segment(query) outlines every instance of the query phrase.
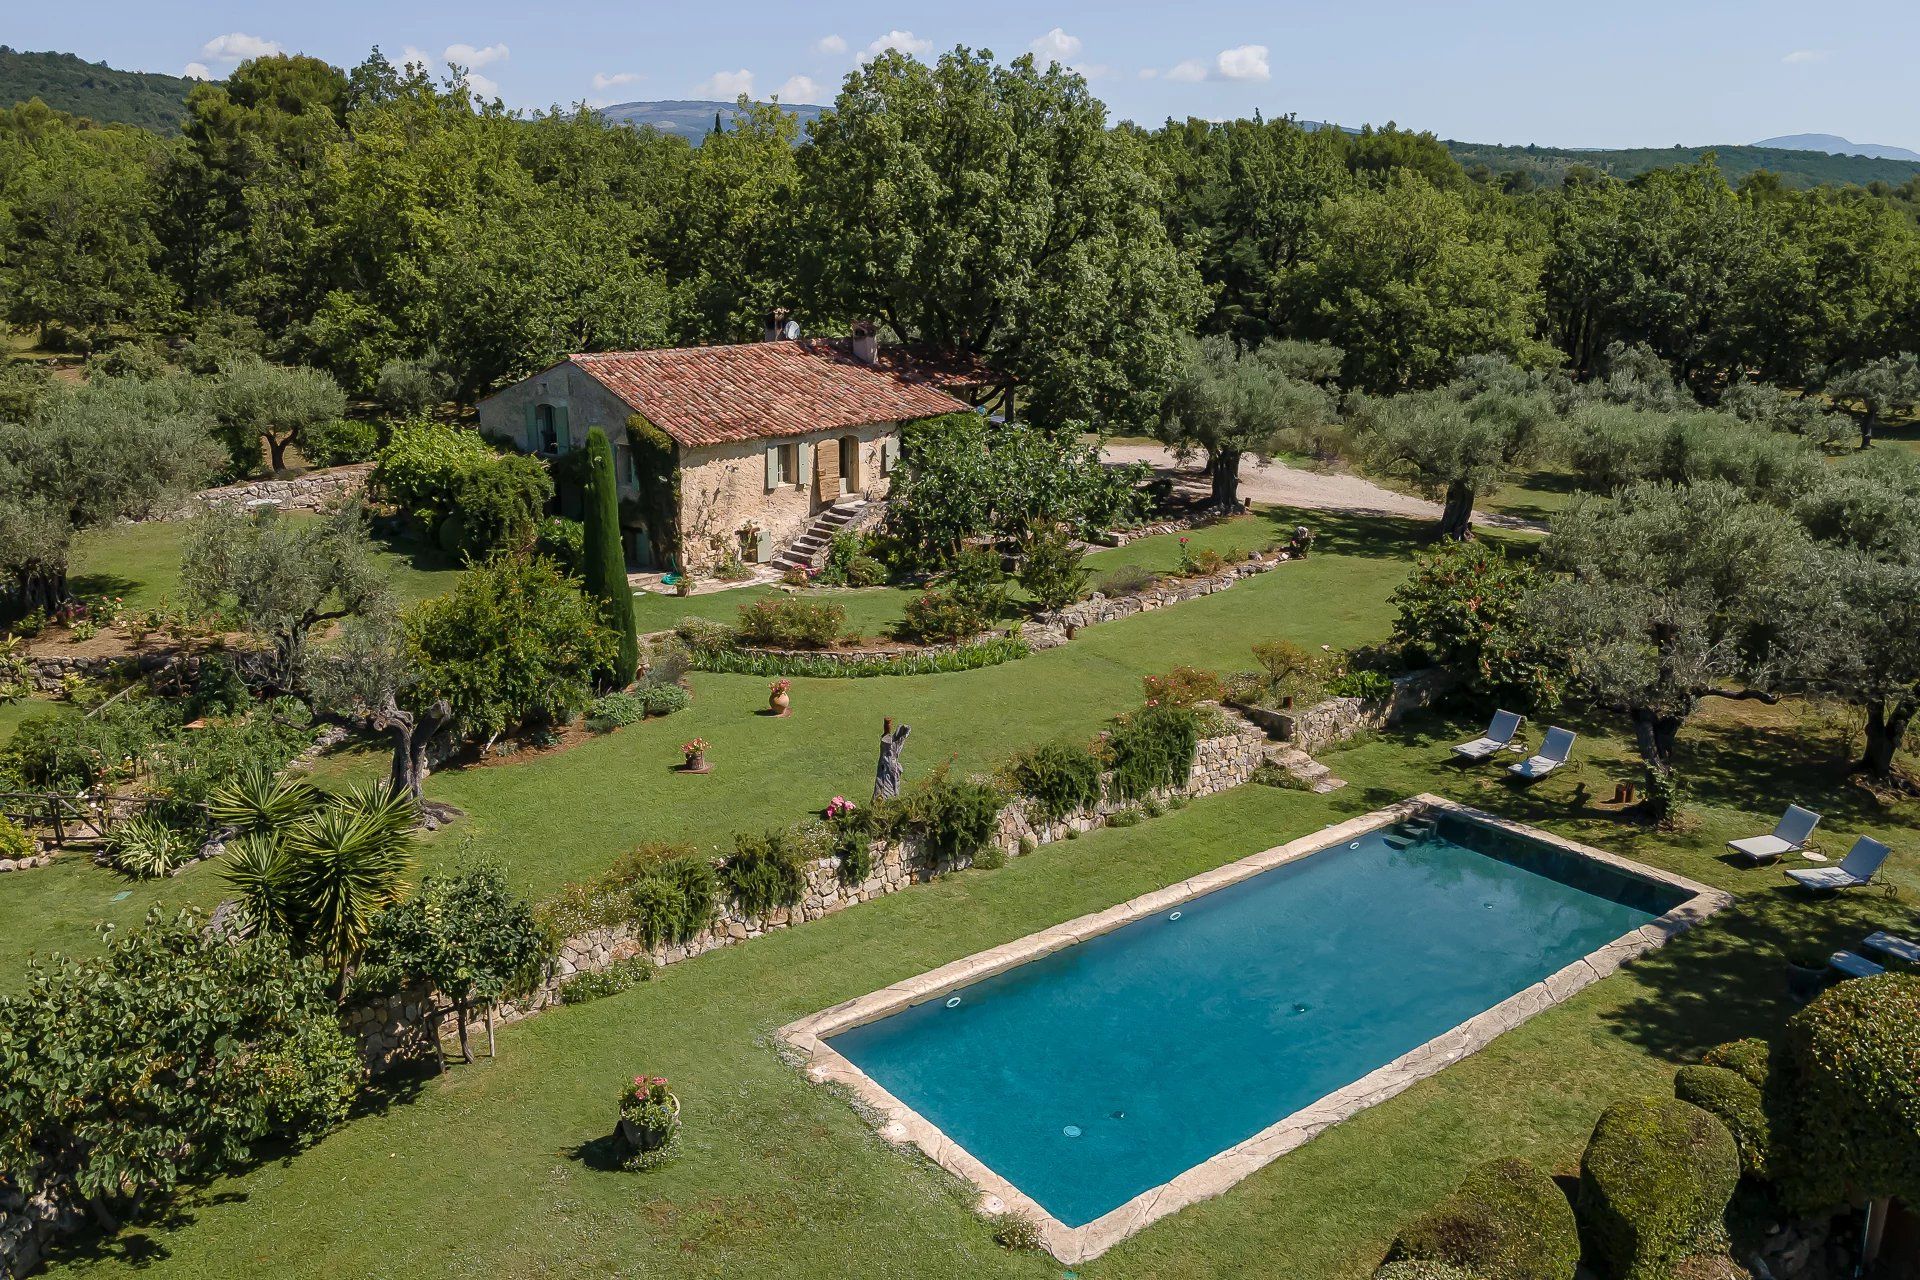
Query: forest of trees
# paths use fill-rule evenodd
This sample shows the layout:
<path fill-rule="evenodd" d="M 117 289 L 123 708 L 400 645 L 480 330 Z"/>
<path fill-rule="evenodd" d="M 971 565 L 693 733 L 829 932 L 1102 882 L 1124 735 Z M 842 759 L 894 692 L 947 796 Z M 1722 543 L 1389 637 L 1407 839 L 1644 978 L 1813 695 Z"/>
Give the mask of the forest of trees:
<path fill-rule="evenodd" d="M 302 56 L 261 58 L 191 92 L 181 136 L 92 124 L 29 102 L 0 115 L 0 311 L 44 347 L 215 369 L 243 355 L 323 368 L 352 396 L 368 395 L 393 370 L 427 371 L 463 404 L 570 351 L 754 339 L 769 308 L 786 305 L 809 331 L 831 333 L 871 316 L 900 338 L 978 352 L 1015 377 L 1033 420 L 1126 430 L 1153 423 L 1193 335 L 1222 334 L 1248 350 L 1269 339 L 1329 344 L 1341 351 L 1340 387 L 1377 394 L 1439 387 L 1477 355 L 1590 377 L 1610 344 L 1645 344 L 1703 401 L 1746 379 L 1821 388 L 1920 345 L 1920 223 L 1904 188 L 1793 188 L 1763 172 L 1733 186 L 1710 158 L 1621 180 L 1578 171 L 1553 188 L 1469 177 L 1439 139 L 1390 127 L 1356 134 L 1265 119 L 1117 127 L 1077 74 L 958 48 L 930 65 L 892 54 L 856 69 L 805 139 L 777 108 L 753 108 L 703 144 L 609 124 L 586 108 L 521 116 L 375 54 L 348 71 Z"/>

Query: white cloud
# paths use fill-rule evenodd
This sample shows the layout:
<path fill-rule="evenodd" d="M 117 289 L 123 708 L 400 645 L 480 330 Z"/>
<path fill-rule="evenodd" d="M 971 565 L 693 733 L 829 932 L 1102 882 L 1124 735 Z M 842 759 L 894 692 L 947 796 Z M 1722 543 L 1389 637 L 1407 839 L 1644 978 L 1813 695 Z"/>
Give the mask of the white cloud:
<path fill-rule="evenodd" d="M 916 57 L 929 53 L 932 48 L 932 40 L 916 37 L 913 32 L 894 29 L 870 43 L 861 55 L 861 61 L 869 61 L 890 50 L 895 50 Z"/>
<path fill-rule="evenodd" d="M 750 70 L 742 68 L 735 71 L 719 71 L 696 87 L 694 92 L 702 97 L 732 100 L 743 94 L 752 97 L 754 76 Z"/>
<path fill-rule="evenodd" d="M 405 45 L 402 50 L 398 64 L 403 68 L 416 67 L 431 73 L 436 69 L 436 64 L 429 54 L 413 45 Z"/>
<path fill-rule="evenodd" d="M 1222 51 L 1217 58 L 1217 67 L 1220 78 L 1230 80 L 1250 80 L 1267 81 L 1270 77 L 1267 45 L 1249 44 Z"/>
<path fill-rule="evenodd" d="M 637 82 L 641 77 L 636 73 L 622 72 L 620 73 L 596 73 L 592 78 L 592 86 L 597 92 Z"/>
<path fill-rule="evenodd" d="M 1083 46 L 1082 40 L 1065 32 L 1061 27 L 1057 26 L 1033 41 L 1030 47 L 1042 62 L 1051 61 L 1067 65 Z"/>
<path fill-rule="evenodd" d="M 201 51 L 203 57 L 230 62 L 275 55 L 282 52 L 281 46 L 276 42 L 260 37 L 236 31 L 215 37 L 204 44 Z"/>
<path fill-rule="evenodd" d="M 1157 69 L 1152 67 L 1143 67 L 1138 72 L 1138 78 L 1144 80 L 1150 80 L 1156 78 L 1159 73 Z"/>
<path fill-rule="evenodd" d="M 1181 62 L 1169 69 L 1166 75 L 1169 80 L 1181 82 L 1196 82 L 1206 80 L 1210 71 L 1204 62 L 1196 59 L 1190 59 Z"/>
<path fill-rule="evenodd" d="M 796 75 L 789 78 L 777 91 L 777 96 L 782 102 L 790 104 L 818 102 L 822 96 L 820 85 L 810 77 L 803 75 Z"/>
<path fill-rule="evenodd" d="M 1793 65 L 1823 62 L 1831 58 L 1831 50 L 1802 49 L 1790 52 L 1781 59 L 1783 63 Z"/>
<path fill-rule="evenodd" d="M 447 47 L 444 53 L 445 60 L 475 70 L 507 59 L 509 55 L 508 47 L 502 42 L 479 48 L 467 43 L 455 43 Z"/>
<path fill-rule="evenodd" d="M 185 78 L 200 80 L 210 80 L 215 78 L 209 68 L 201 62 L 190 62 L 184 68 L 182 74 Z"/>
<path fill-rule="evenodd" d="M 484 100 L 500 97 L 500 87 L 498 82 L 478 72 L 469 70 L 466 76 L 468 87 L 475 98 Z"/>
<path fill-rule="evenodd" d="M 823 54 L 837 55 L 846 53 L 848 46 L 846 40 L 838 34 L 830 34 L 817 40 L 813 47 L 816 52 Z"/>

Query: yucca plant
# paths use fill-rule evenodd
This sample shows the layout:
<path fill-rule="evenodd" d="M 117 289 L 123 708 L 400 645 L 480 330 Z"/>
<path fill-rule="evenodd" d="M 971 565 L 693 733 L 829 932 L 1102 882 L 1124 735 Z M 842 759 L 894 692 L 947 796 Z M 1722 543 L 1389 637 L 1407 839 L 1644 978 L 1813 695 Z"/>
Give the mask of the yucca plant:
<path fill-rule="evenodd" d="M 282 931 L 289 923 L 288 883 L 292 865 L 291 856 L 275 835 L 253 831 L 228 843 L 224 856 L 223 879 L 239 894 L 249 928 Z"/>
<path fill-rule="evenodd" d="M 311 813 L 321 798 L 312 786 L 303 780 L 278 778 L 269 770 L 256 764 L 248 767 L 236 778 L 218 787 L 208 799 L 209 818 L 218 826 L 231 828 L 242 834 L 261 833 L 280 834 Z"/>
<path fill-rule="evenodd" d="M 297 938 L 339 972 L 339 993 L 344 994 L 348 970 L 365 946 L 378 912 L 407 895 L 406 875 L 412 867 L 414 810 L 409 797 L 386 788 L 362 787 L 345 792 L 288 831 L 281 841 L 290 864 L 284 874 L 286 912 Z"/>
<path fill-rule="evenodd" d="M 113 865 L 125 873 L 140 878 L 155 878 L 171 874 L 192 856 L 195 847 L 189 841 L 154 817 L 141 815 L 127 820 L 113 830 L 108 841 L 109 857 Z"/>

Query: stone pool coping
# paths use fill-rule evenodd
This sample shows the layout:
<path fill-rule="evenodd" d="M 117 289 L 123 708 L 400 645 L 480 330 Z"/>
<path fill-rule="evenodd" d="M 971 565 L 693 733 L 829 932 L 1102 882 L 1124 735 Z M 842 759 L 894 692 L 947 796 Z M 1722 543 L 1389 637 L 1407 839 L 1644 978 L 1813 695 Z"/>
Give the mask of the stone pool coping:
<path fill-rule="evenodd" d="M 1331 1126 L 1435 1074 L 1698 923 L 1733 902 L 1733 894 L 1434 795 L 1423 794 L 1318 831 L 1114 906 L 1020 938 L 797 1020 L 779 1029 L 778 1038 L 803 1060 L 809 1080 L 842 1085 L 879 1118 L 881 1135 L 894 1144 L 914 1143 L 930 1160 L 979 1189 L 981 1213 L 1022 1213 L 1038 1224 L 1044 1248 L 1069 1267 L 1096 1257 L 1161 1218 L 1220 1193 Z M 825 1043 L 826 1037 L 883 1017 L 1385 826 L 1442 812 L 1542 842 L 1636 878 L 1686 892 L 1686 899 L 1654 920 L 1602 946 L 1472 1018 L 1079 1228 L 1066 1225 Z"/>

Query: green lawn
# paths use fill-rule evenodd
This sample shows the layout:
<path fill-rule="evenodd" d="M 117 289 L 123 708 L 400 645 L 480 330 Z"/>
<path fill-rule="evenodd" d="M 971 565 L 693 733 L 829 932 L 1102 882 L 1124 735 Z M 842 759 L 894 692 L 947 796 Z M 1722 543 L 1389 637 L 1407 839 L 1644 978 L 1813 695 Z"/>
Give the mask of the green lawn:
<path fill-rule="evenodd" d="M 118 524 L 86 531 L 77 538 L 72 559 L 71 586 L 80 595 L 120 596 L 130 608 L 152 608 L 164 599 L 179 604 L 181 551 L 187 526 L 185 521 L 156 521 L 137 524 Z M 382 544 L 377 553 L 403 603 L 409 603 L 442 593 L 452 586 L 460 567 L 438 549 L 416 544 Z M 309 519 L 313 517 L 295 514 L 288 519 Z"/>
<path fill-rule="evenodd" d="M 23 721 L 39 714 L 54 704 L 39 694 L 8 703 L 0 703 L 0 744 L 4 744 Z"/>
<path fill-rule="evenodd" d="M 428 842 L 431 865 L 471 850 L 499 859 L 523 890 L 540 895 L 606 868 L 619 852 L 651 839 L 727 844 L 735 832 L 790 822 L 838 794 L 869 795 L 881 718 L 892 716 L 914 726 L 905 756 L 909 779 L 951 760 L 962 770 L 994 765 L 1019 748 L 1060 736 L 1088 737 L 1110 716 L 1138 703 L 1141 676 L 1185 663 L 1225 670 L 1249 668 L 1251 644 L 1278 635 L 1313 644 L 1350 645 L 1381 637 L 1391 622 L 1388 593 L 1404 578 L 1419 527 L 1383 519 L 1345 519 L 1314 513 L 1321 536 L 1314 555 L 1200 600 L 1087 629 L 1073 643 L 996 668 L 939 676 L 794 680 L 791 718 L 765 718 L 766 682 L 756 677 L 695 674 L 693 708 L 519 763 L 444 771 L 429 782 L 429 797 L 455 804 L 469 815 Z M 148 902 L 141 893 L 114 901 L 126 883 L 70 854 L 59 876 L 23 878 L 0 896 L 0 991 L 20 981 L 17 958 L 26 952 L 89 946 L 95 919 L 135 923 Z M 169 883 L 171 896 L 211 905 L 222 895 L 216 867 L 204 865 Z M 1254 543 L 1262 525 L 1291 528 L 1295 514 L 1282 512 L 1201 531 L 1208 536 Z M 711 775 L 674 773 L 679 744 L 696 735 L 710 742 Z M 1172 558 L 1175 539 L 1152 539 L 1102 554 Z M 362 755 L 352 766 L 372 772 L 378 764 Z"/>
<path fill-rule="evenodd" d="M 1904 847 L 1893 869 L 1906 901 L 1870 895 L 1817 903 L 1784 893 L 1778 870 L 1736 868 L 1718 858 L 1725 837 L 1769 825 L 1789 771 L 1794 793 L 1824 809 L 1833 840 L 1915 824 L 1915 808 L 1882 815 L 1839 778 L 1837 742 L 1781 725 L 1706 724 L 1690 748 L 1699 822 L 1680 836 L 1641 831 L 1591 809 L 1624 747 L 1583 736 L 1580 768 L 1519 794 L 1490 770 L 1459 771 L 1444 763 L 1446 746 L 1469 726 L 1429 723 L 1325 757 L 1352 785 L 1328 796 L 1249 786 L 1139 825 L 1050 846 L 999 871 L 962 874 L 675 967 L 627 994 L 502 1029 L 499 1059 L 399 1087 L 399 1097 L 305 1152 L 216 1185 L 184 1206 L 169 1231 L 133 1230 L 95 1252 L 56 1263 L 55 1272 L 168 1276 L 499 1275 L 1053 1277 L 1062 1270 L 1045 1258 L 999 1251 L 961 1186 L 914 1155 L 884 1145 L 844 1102 L 779 1061 L 769 1036 L 783 1022 L 950 960 L 1116 902 L 1420 790 L 1438 790 L 1735 890 L 1740 903 L 1702 928 L 1396 1098 L 1338 1126 L 1215 1200 L 1175 1215 L 1078 1271 L 1086 1277 L 1291 1276 L 1359 1280 L 1376 1264 L 1401 1221 L 1441 1195 L 1473 1161 L 1519 1153 L 1569 1173 L 1596 1115 L 1613 1097 L 1670 1089 L 1670 1068 L 1715 1041 L 1772 1028 L 1788 1012 L 1778 952 L 1792 940 L 1850 941 L 1879 925 L 1910 926 L 1920 867 Z M 616 1086 L 641 1070 L 669 1076 L 686 1107 L 686 1153 L 645 1176 L 602 1169 Z"/>

